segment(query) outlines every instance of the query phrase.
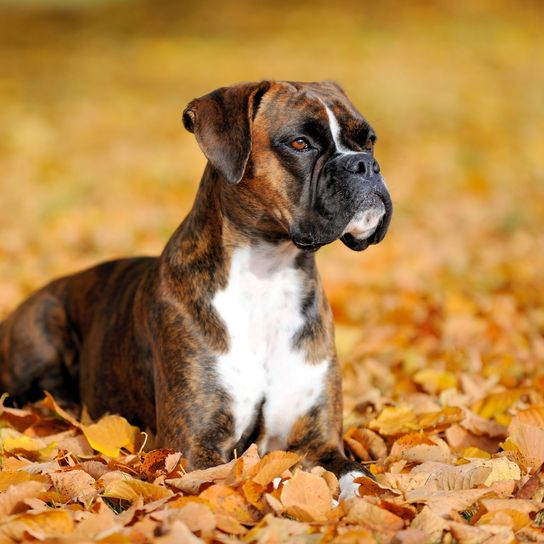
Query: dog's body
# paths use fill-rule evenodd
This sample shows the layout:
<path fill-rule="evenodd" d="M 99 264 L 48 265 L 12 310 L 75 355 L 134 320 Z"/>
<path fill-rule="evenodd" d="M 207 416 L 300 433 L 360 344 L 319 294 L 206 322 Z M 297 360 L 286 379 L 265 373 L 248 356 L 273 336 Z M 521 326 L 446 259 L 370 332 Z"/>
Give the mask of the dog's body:
<path fill-rule="evenodd" d="M 161 257 L 116 260 L 52 282 L 29 298 L 0 325 L 1 384 L 16 398 L 28 398 L 44 388 L 60 398 L 83 402 L 94 418 L 106 412 L 120 413 L 141 426 L 156 431 L 158 444 L 181 449 L 194 469 L 223 463 L 255 441 L 262 452 L 278 448 L 302 452 L 308 464 L 320 464 L 335 472 L 348 489 L 352 474 L 365 472 L 362 466 L 343 457 L 341 441 L 342 421 L 341 379 L 335 353 L 332 317 L 315 265 L 313 250 L 340 237 L 352 249 L 360 250 L 383 239 L 391 216 L 391 201 L 371 152 L 375 133 L 334 83 L 304 84 L 284 82 L 266 82 L 223 88 L 190 103 L 184 114 L 184 125 L 194 134 L 209 160 L 192 211 L 170 239 Z"/>

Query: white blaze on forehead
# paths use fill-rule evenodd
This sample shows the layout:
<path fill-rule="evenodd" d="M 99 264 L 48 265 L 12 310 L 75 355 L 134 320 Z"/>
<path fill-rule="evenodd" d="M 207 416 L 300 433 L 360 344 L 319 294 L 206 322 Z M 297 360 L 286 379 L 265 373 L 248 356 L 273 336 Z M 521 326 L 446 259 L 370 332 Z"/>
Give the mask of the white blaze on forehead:
<path fill-rule="evenodd" d="M 342 153 L 354 153 L 356 152 L 344 146 L 341 141 L 341 128 L 336 117 L 330 108 L 323 103 L 328 117 L 330 130 L 331 130 L 332 137 L 335 144 L 337 150 Z"/>

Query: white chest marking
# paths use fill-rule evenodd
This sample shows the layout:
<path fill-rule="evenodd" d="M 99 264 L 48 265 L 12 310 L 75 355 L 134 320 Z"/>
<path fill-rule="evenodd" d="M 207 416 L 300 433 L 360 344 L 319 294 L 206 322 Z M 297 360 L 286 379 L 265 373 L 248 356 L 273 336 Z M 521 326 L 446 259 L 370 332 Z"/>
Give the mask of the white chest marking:
<path fill-rule="evenodd" d="M 298 250 L 290 243 L 282 246 L 263 245 L 235 249 L 232 258 L 227 287 L 215 295 L 213 303 L 217 312 L 225 322 L 229 338 L 229 351 L 218 357 L 217 369 L 221 385 L 232 398 L 231 407 L 235 423 L 235 436 L 236 442 L 253 422 L 260 404 L 264 401 L 263 412 L 266 433 L 261 449 L 283 447 L 293 423 L 315 405 L 323 391 L 329 362 L 307 365 L 303 351 L 293 348 L 293 338 L 305 323 L 300 311 L 301 303 L 303 273 L 293 265 Z"/>

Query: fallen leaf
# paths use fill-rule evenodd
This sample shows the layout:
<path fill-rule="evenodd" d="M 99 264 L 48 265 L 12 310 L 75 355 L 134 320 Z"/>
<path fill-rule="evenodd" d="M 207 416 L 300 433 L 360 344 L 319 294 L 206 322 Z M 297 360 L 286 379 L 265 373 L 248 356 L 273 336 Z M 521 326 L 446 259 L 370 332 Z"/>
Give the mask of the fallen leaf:
<path fill-rule="evenodd" d="M 125 418 L 115 415 L 106 415 L 96 423 L 89 425 L 83 426 L 82 429 L 89 443 L 95 450 L 114 458 L 119 456 L 122 447 L 134 453 L 134 447 L 140 433 L 137 427 L 130 425 Z"/>
<path fill-rule="evenodd" d="M 80 500 L 86 502 L 94 498 L 98 493 L 95 483 L 95 479 L 83 470 L 75 470 L 51 473 L 50 477 L 56 490 L 66 502 L 72 500 L 76 501 Z"/>
<path fill-rule="evenodd" d="M 324 479 L 316 475 L 298 470 L 297 470 L 292 478 L 285 482 L 280 495 L 280 500 L 285 508 L 287 513 L 300 521 L 325 521 L 327 513 L 331 510 L 332 498 L 330 490 Z"/>
<path fill-rule="evenodd" d="M 106 486 L 103 496 L 111 498 L 123 499 L 131 502 L 141 497 L 145 503 L 171 496 L 173 493 L 167 488 L 149 483 L 133 479 L 120 479 L 112 482 Z"/>
<path fill-rule="evenodd" d="M 275 451 L 267 454 L 254 466 L 250 475 L 255 483 L 265 486 L 281 475 L 285 471 L 289 469 L 293 466 L 300 460 L 300 456 L 292 452 Z"/>
<path fill-rule="evenodd" d="M 11 514 L 17 513 L 26 509 L 23 500 L 31 498 L 38 497 L 46 488 L 44 483 L 36 481 L 27 481 L 10 486 L 0 494 L 0 520 Z"/>

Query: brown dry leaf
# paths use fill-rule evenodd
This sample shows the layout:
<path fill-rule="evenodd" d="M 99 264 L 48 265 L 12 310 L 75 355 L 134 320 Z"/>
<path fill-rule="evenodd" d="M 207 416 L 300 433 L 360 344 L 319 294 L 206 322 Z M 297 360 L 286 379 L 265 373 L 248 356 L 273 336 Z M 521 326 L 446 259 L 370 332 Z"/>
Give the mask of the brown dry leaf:
<path fill-rule="evenodd" d="M 411 525 L 412 528 L 422 531 L 429 539 L 429 541 L 435 541 L 440 542 L 442 533 L 449 529 L 449 525 L 446 521 L 427 506 L 424 506 L 420 513 L 415 517 Z"/>
<path fill-rule="evenodd" d="M 478 527 L 462 523 L 449 521 L 450 530 L 453 536 L 459 544 L 481 544 L 488 541 L 492 534 L 487 527 Z"/>
<path fill-rule="evenodd" d="M 13 485 L 12 485 L 0 494 L 0 519 L 1 519 L 11 514 L 26 510 L 26 506 L 22 503 L 26 499 L 38 497 L 46 488 L 44 483 L 36 481 L 28 481 Z"/>
<path fill-rule="evenodd" d="M 265 455 L 252 469 L 249 475 L 257 484 L 265 486 L 271 482 L 277 477 L 281 476 L 283 472 L 289 469 L 297 463 L 302 458 L 297 454 L 292 452 L 274 451 Z"/>
<path fill-rule="evenodd" d="M 247 532 L 247 528 L 245 527 L 233 517 L 228 515 L 217 513 L 215 516 L 217 528 L 226 533 L 232 535 L 242 535 Z"/>
<path fill-rule="evenodd" d="M 132 502 L 141 497 L 146 503 L 160 499 L 169 497 L 173 495 L 172 491 L 164 487 L 133 479 L 119 479 L 112 482 L 106 486 L 103 496 L 111 498 L 115 498 L 127 500 Z"/>
<path fill-rule="evenodd" d="M 52 411 L 58 416 L 65 421 L 69 423 L 76 428 L 81 429 L 82 427 L 81 423 L 73 416 L 67 411 L 60 407 L 53 397 L 48 391 L 44 391 L 45 397 L 41 402 L 42 406 L 43 405 Z"/>
<path fill-rule="evenodd" d="M 404 520 L 396 515 L 365 500 L 360 498 L 353 498 L 343 502 L 347 512 L 341 523 L 360 525 L 371 530 L 379 539 L 387 540 L 391 538 L 393 534 L 404 528 L 405 524 Z"/>
<path fill-rule="evenodd" d="M 77 436 L 72 436 L 68 435 L 64 437 L 57 441 L 57 445 L 59 449 L 67 451 L 79 457 L 89 457 L 93 456 L 94 452 L 86 437 L 82 434 L 78 434 Z"/>
<path fill-rule="evenodd" d="M 85 538 L 94 538 L 101 533 L 117 530 L 121 530 L 122 526 L 117 517 L 110 507 L 109 508 L 99 496 L 92 507 L 92 512 L 86 512 L 87 516 L 80 520 L 75 527 L 73 534 L 74 539 L 78 537 Z"/>
<path fill-rule="evenodd" d="M 153 479 L 162 474 L 166 474 L 166 459 L 171 455 L 175 453 L 173 449 L 165 448 L 161 449 L 153 450 L 145 454 L 141 467 L 141 472 L 149 478 L 147 479 Z"/>
<path fill-rule="evenodd" d="M 255 510 L 249 505 L 238 491 L 222 484 L 214 484 L 200 494 L 200 498 L 205 499 L 212 507 L 214 513 L 223 515 L 233 519 L 242 524 L 254 524 L 257 518 Z"/>
<path fill-rule="evenodd" d="M 506 438 L 507 430 L 506 426 L 492 419 L 485 418 L 477 414 L 471 410 L 465 409 L 464 412 L 464 418 L 460 425 L 475 435 L 486 436 L 493 438 Z"/>
<path fill-rule="evenodd" d="M 413 473 L 400 473 L 386 472 L 380 476 L 380 482 L 394 490 L 404 493 L 423 487 L 429 479 L 429 476 L 427 472 Z"/>
<path fill-rule="evenodd" d="M 95 450 L 114 458 L 119 456 L 121 447 L 134 452 L 135 445 L 140 433 L 138 428 L 129 424 L 125 418 L 115 415 L 106 415 L 96 423 L 89 425 L 82 426 L 82 429 L 89 443 Z"/>
<path fill-rule="evenodd" d="M 533 406 L 525 410 L 518 411 L 512 419 L 508 428 L 511 439 L 519 449 L 524 458 L 524 462 L 536 470 L 544 461 L 544 407 L 540 406 Z"/>
<path fill-rule="evenodd" d="M 358 478 L 354 479 L 354 482 L 360 484 L 358 490 L 358 494 L 362 497 L 366 496 L 385 497 L 394 497 L 399 495 L 400 491 L 395 490 L 390 487 L 383 485 L 376 481 L 366 476 L 363 476 Z"/>
<path fill-rule="evenodd" d="M 63 499 L 63 501 L 70 501 L 70 500 L 87 502 L 94 498 L 98 494 L 95 479 L 85 471 L 77 469 L 63 472 L 55 472 L 50 474 L 51 480 L 56 490 Z"/>
<path fill-rule="evenodd" d="M 333 499 L 337 499 L 340 491 L 340 488 L 338 479 L 334 473 L 326 470 L 322 466 L 317 466 L 312 468 L 310 472 L 324 479 L 329 488 L 331 495 Z"/>
<path fill-rule="evenodd" d="M 394 539 L 394 544 L 421 544 L 427 540 L 426 534 L 422 531 L 418 529 L 413 528 L 410 528 L 397 532 Z"/>
<path fill-rule="evenodd" d="M 153 541 L 162 544 L 197 544 L 205 542 L 193 534 L 189 526 L 181 520 L 175 519 L 171 525 L 167 533 L 161 536 L 153 538 Z"/>
<path fill-rule="evenodd" d="M 414 468 L 411 474 L 423 473 L 429 475 L 426 484 L 427 489 L 442 490 L 452 490 L 471 489 L 480 485 L 490 486 L 495 482 L 505 480 L 518 480 L 522 477 L 518 465 L 504 457 L 489 459 L 474 459 L 468 463 L 457 466 L 442 463 L 426 462 Z"/>
<path fill-rule="evenodd" d="M 477 501 L 483 497 L 493 494 L 491 489 L 486 488 L 459 490 L 435 491 L 426 487 L 422 487 L 411 491 L 406 494 L 406 500 L 412 503 L 426 504 L 435 514 L 444 517 L 449 517 L 452 511 L 458 512 L 466 510 Z"/>
<path fill-rule="evenodd" d="M 498 510 L 486 513 L 481 516 L 475 524 L 479 526 L 492 525 L 506 525 L 511 527 L 513 531 L 517 532 L 524 527 L 531 524 L 531 519 L 526 513 L 511 509 L 506 509 L 502 510 Z"/>
<path fill-rule="evenodd" d="M 3 402 L 5 397 L 1 397 L 0 400 L 0 421 L 4 427 L 4 423 L 16 430 L 21 431 L 29 427 L 38 420 L 38 416 L 28 410 L 8 407 L 4 406 Z"/>
<path fill-rule="evenodd" d="M 455 451 L 464 449 L 470 447 L 476 447 L 491 454 L 496 453 L 499 449 L 501 440 L 498 438 L 491 438 L 487 436 L 478 436 L 468 431 L 459 424 L 455 424 L 445 430 L 445 437 L 450 447 Z"/>
<path fill-rule="evenodd" d="M 411 463 L 421 463 L 427 461 L 448 462 L 451 457 L 451 453 L 447 444 L 441 439 L 437 437 L 430 438 L 420 433 L 409 433 L 395 441 L 391 449 L 389 460 L 403 459 Z"/>
<path fill-rule="evenodd" d="M 480 502 L 488 512 L 503 510 L 515 510 L 527 514 L 539 511 L 543 505 L 539 502 L 514 498 L 509 499 L 483 498 Z"/>
<path fill-rule="evenodd" d="M 344 440 L 349 450 L 351 450 L 360 460 L 365 461 L 376 460 L 385 458 L 387 455 L 387 447 L 383 439 L 375 432 L 369 429 L 361 428 L 352 428 L 344 436 Z"/>
<path fill-rule="evenodd" d="M 196 495 L 199 491 L 202 484 L 213 482 L 224 481 L 229 475 L 234 465 L 235 461 L 231 461 L 225 464 L 200 470 L 191 471 L 179 478 L 175 478 L 166 480 L 166 483 L 171 486 L 181 490 L 185 493 Z"/>
<path fill-rule="evenodd" d="M 288 514 L 300 521 L 325 521 L 328 513 L 331 509 L 332 499 L 331 492 L 327 484 L 323 478 L 313 474 L 297 470 L 292 478 L 285 482 L 281 492 L 280 499 Z"/>
<path fill-rule="evenodd" d="M 297 538 L 309 534 L 311 530 L 311 526 L 309 524 L 278 517 L 274 517 L 269 513 L 258 526 L 250 530 L 245 538 L 245 542 L 270 543 L 275 543 L 304 542 L 304 539 Z"/>
<path fill-rule="evenodd" d="M 169 519 L 174 520 L 179 520 L 186 524 L 189 529 L 194 532 L 198 532 L 201 537 L 207 538 L 211 538 L 216 527 L 216 519 L 210 508 L 205 502 L 187 501 L 184 505 L 178 508 L 171 514 Z"/>

